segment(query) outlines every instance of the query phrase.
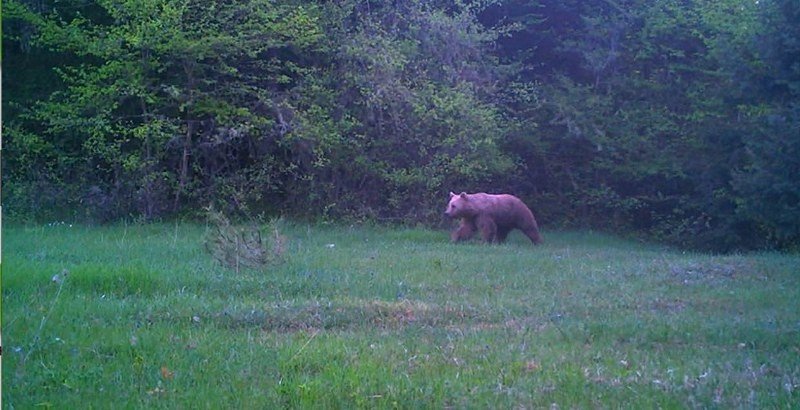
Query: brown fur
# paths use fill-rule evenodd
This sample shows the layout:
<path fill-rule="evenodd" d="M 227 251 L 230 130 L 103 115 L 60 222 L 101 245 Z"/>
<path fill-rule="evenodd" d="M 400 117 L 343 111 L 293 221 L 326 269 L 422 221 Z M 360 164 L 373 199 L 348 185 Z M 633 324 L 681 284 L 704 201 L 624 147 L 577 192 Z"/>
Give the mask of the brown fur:
<path fill-rule="evenodd" d="M 531 210 L 518 198 L 512 195 L 504 194 L 495 195 L 483 193 L 468 194 L 464 192 L 458 195 L 450 192 L 450 200 L 444 215 L 453 218 L 459 218 L 461 221 L 458 229 L 451 234 L 451 241 L 456 242 L 470 239 L 478 230 L 484 242 L 504 242 L 509 232 L 514 229 L 519 229 L 535 244 L 540 244 L 542 239 L 538 229 L 538 225 Z"/>

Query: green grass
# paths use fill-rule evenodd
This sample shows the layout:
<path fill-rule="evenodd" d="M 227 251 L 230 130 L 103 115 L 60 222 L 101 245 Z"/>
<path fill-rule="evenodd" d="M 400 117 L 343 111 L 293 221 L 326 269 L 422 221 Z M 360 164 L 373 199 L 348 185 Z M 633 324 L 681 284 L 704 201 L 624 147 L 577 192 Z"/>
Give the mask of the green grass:
<path fill-rule="evenodd" d="M 545 245 L 535 248 L 516 232 L 505 245 L 449 244 L 447 232 L 392 228 L 286 225 L 287 259 L 282 265 L 236 272 L 217 265 L 201 246 L 205 226 L 187 224 L 98 227 L 4 227 L 2 272 L 3 400 L 4 408 L 397 408 L 692 408 L 797 408 L 800 403 L 800 256 L 776 254 L 717 256 L 681 252 L 593 233 L 545 232 Z M 51 279 L 62 270 L 70 272 L 62 283 Z"/>

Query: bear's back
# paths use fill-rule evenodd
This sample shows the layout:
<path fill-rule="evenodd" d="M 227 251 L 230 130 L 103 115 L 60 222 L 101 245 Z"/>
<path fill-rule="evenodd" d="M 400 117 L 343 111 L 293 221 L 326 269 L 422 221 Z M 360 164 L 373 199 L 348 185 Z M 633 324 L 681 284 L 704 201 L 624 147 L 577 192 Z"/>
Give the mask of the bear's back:
<path fill-rule="evenodd" d="M 498 194 L 476 193 L 469 196 L 470 200 L 475 202 L 480 211 L 491 215 L 496 224 L 506 226 L 519 225 L 527 225 L 533 217 L 531 211 L 520 199 L 513 195 L 507 194 Z"/>

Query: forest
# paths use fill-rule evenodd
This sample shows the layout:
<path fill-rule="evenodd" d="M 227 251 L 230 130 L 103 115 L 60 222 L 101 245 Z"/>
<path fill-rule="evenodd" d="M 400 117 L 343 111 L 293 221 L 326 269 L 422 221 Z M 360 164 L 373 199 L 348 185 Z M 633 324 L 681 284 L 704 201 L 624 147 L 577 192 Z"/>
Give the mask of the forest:
<path fill-rule="evenodd" d="M 7 221 L 76 221 L 90 223 L 199 217 L 210 204 L 232 215 L 276 215 L 319 221 L 364 221 L 442 226 L 448 191 L 514 193 L 530 205 L 544 229 L 593 229 L 638 236 L 687 248 L 722 252 L 769 249 L 800 250 L 800 2 L 793 0 L 467 0 L 211 1 L 189 0 L 4 0 L 2 7 L 2 207 Z"/>

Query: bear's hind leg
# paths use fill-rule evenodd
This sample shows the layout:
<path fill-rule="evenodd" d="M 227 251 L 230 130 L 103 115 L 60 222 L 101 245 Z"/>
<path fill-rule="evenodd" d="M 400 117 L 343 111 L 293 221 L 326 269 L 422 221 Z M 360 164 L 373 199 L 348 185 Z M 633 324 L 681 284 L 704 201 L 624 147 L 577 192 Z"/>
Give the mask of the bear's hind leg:
<path fill-rule="evenodd" d="M 539 232 L 538 227 L 538 226 L 534 224 L 533 226 L 529 227 L 522 232 L 524 232 L 526 236 L 528 236 L 532 243 L 535 245 L 541 244 L 543 241 Z"/>
<path fill-rule="evenodd" d="M 510 229 L 503 227 L 498 227 L 497 230 L 497 242 L 499 243 L 503 243 L 506 239 L 511 229 Z"/>

